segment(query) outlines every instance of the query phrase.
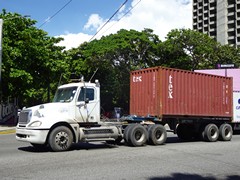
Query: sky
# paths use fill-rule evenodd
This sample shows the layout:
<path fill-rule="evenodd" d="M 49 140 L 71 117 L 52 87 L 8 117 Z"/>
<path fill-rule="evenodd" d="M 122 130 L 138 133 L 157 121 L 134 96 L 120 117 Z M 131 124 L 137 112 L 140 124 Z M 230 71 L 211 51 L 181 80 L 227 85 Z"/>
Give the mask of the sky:
<path fill-rule="evenodd" d="M 143 31 L 145 27 L 152 29 L 154 34 L 158 35 L 163 42 L 168 32 L 169 32 L 173 29 L 188 28 L 192 29 L 192 0 L 0 0 L 0 9 L 4 9 L 8 12 L 17 13 L 23 16 L 30 15 L 30 18 L 37 21 L 35 25 L 37 28 L 42 29 L 47 32 L 49 36 L 62 37 L 65 39 L 58 44 L 66 47 L 66 50 L 77 47 L 82 43 L 91 41 L 93 39 L 97 39 L 110 34 L 114 34 L 121 29 Z"/>

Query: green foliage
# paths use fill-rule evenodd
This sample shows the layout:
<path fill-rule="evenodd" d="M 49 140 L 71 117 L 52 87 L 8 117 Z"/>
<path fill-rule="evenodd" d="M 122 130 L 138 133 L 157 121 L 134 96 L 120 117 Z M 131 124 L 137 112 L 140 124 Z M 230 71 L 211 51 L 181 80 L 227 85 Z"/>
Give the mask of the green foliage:
<path fill-rule="evenodd" d="M 49 101 L 53 95 L 57 86 L 57 82 L 62 72 L 68 71 L 68 66 L 65 60 L 65 55 L 62 53 L 63 47 L 54 45 L 63 39 L 50 37 L 42 30 L 38 29 L 33 25 L 37 22 L 27 18 L 23 17 L 18 14 L 7 13 L 4 9 L 3 12 L 0 16 L 4 21 L 3 28 L 3 40 L 2 44 L 3 49 L 2 62 L 2 83 L 3 99 L 18 97 L 19 106 L 26 106 L 35 105 L 35 104 Z M 51 86 L 55 89 L 50 89 Z"/>
<path fill-rule="evenodd" d="M 99 40 L 94 40 L 89 43 L 85 43 L 81 45 L 76 49 L 70 50 L 72 58 L 72 62 L 71 69 L 74 72 L 80 72 L 84 74 L 86 79 L 90 79 L 90 78 L 95 70 L 99 69 L 94 78 L 99 79 L 101 83 L 101 101 L 103 108 L 107 111 L 113 110 L 113 107 L 119 106 L 128 111 L 129 93 L 129 83 L 130 71 L 138 69 L 152 66 L 157 59 L 156 53 L 157 51 L 157 44 L 160 42 L 157 36 L 152 33 L 153 31 L 149 29 L 145 29 L 144 31 L 140 32 L 133 30 L 128 31 L 122 29 L 116 34 L 112 34 L 108 36 L 103 37 Z"/>
<path fill-rule="evenodd" d="M 207 35 L 199 32 L 188 29 L 176 29 L 169 32 L 165 41 L 161 44 L 159 44 L 159 50 L 161 55 L 163 65 L 171 67 L 189 70 L 202 69 L 207 69 L 214 68 L 217 63 L 234 63 L 239 64 L 239 49 L 237 49 L 228 45 L 221 45 L 213 39 Z"/>
<path fill-rule="evenodd" d="M 79 47 L 64 51 L 64 48 L 55 45 L 63 39 L 59 38 L 49 37 L 46 32 L 34 26 L 37 21 L 22 17 L 18 14 L 7 13 L 4 9 L 0 17 L 4 20 L 3 31 L 3 51 L 2 74 L 2 87 L 4 98 L 18 97 L 19 106 L 29 106 L 50 101 L 52 98 L 61 78 L 61 83 L 66 83 L 71 73 L 75 73 L 78 75 L 84 75 L 86 81 L 99 79 L 101 86 L 101 105 L 105 111 L 112 111 L 114 107 L 122 107 L 128 114 L 129 104 L 129 95 L 130 71 L 157 66 L 164 66 L 189 70 L 214 68 L 217 63 L 234 63 L 239 66 L 240 65 L 239 50 L 228 45 L 221 45 L 211 38 L 204 34 L 188 29 L 175 29 L 169 32 L 164 42 L 160 41 L 158 36 L 153 33 L 152 29 L 145 29 L 141 32 L 134 30 L 126 30 L 122 29 L 115 34 L 111 34 L 103 37 L 99 40 L 95 40 L 81 44 Z"/>

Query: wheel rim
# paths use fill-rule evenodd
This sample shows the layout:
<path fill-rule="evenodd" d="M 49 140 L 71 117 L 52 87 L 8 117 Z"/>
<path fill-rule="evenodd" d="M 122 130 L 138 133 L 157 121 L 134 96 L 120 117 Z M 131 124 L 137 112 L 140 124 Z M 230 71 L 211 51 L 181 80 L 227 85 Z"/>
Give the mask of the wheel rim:
<path fill-rule="evenodd" d="M 143 140 L 144 136 L 142 132 L 140 131 L 136 131 L 135 134 L 135 138 L 137 142 L 141 142 Z"/>
<path fill-rule="evenodd" d="M 60 132 L 56 134 L 56 136 L 55 141 L 57 145 L 63 149 L 69 147 L 67 146 L 69 141 L 69 137 L 67 133 L 65 132 Z"/>
<path fill-rule="evenodd" d="M 155 136 L 158 141 L 162 139 L 162 131 L 158 130 L 155 132 Z"/>
<path fill-rule="evenodd" d="M 212 138 L 217 138 L 217 133 L 215 129 L 213 127 L 211 130 L 211 134 L 210 132 Z"/>
<path fill-rule="evenodd" d="M 224 134 L 226 137 L 230 137 L 231 135 L 230 131 L 228 127 L 227 126 L 224 130 Z"/>

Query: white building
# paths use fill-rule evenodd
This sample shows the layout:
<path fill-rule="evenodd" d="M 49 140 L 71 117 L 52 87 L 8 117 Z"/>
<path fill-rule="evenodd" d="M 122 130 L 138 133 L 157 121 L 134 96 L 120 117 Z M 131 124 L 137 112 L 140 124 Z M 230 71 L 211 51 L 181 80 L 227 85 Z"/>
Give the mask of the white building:
<path fill-rule="evenodd" d="M 229 44 L 235 47 L 240 47 L 240 0 L 193 0 L 193 29 L 207 34 L 215 39 L 223 45 L 225 44 Z"/>

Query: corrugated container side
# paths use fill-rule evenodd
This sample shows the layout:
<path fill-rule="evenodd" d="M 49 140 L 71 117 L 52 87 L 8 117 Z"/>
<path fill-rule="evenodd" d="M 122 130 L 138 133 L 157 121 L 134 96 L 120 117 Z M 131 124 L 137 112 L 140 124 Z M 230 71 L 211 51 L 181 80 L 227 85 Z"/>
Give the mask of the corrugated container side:
<path fill-rule="evenodd" d="M 135 71 L 131 73 L 130 86 L 130 110 L 131 114 L 142 115 L 147 116 L 145 115 L 159 113 L 158 110 L 160 110 L 159 103 L 160 99 L 159 93 L 160 93 L 159 89 L 160 85 L 159 78 L 159 69 L 157 68 L 150 68 L 152 69 L 147 69 L 139 71 Z"/>
<path fill-rule="evenodd" d="M 217 76 L 176 69 L 159 67 L 155 67 L 137 71 L 131 72 L 130 89 L 130 114 L 135 114 L 141 116 L 151 115 L 161 117 L 191 116 L 198 117 L 232 117 L 233 112 L 232 109 L 232 79 L 227 77 Z"/>

